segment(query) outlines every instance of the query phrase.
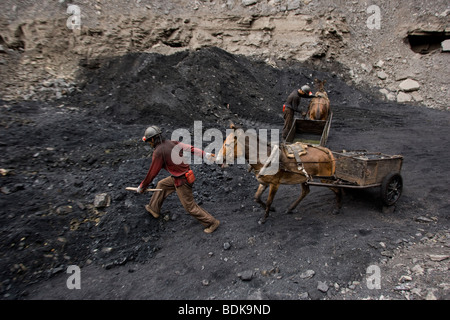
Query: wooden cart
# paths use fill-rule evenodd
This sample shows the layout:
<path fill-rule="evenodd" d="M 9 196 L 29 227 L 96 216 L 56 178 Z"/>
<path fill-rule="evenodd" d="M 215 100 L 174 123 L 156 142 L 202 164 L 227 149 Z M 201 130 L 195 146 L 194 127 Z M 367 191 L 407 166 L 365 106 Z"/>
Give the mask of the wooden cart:
<path fill-rule="evenodd" d="M 380 187 L 381 199 L 384 205 L 391 206 L 395 204 L 401 196 L 403 187 L 403 180 L 400 174 L 403 160 L 403 156 L 399 155 L 389 155 L 362 150 L 360 151 L 352 151 L 332 152 L 335 158 L 336 168 L 334 177 L 317 177 L 307 184 L 314 186 L 319 186 L 360 189 L 376 187 Z M 317 182 L 322 180 L 326 180 L 326 182 Z"/>
<path fill-rule="evenodd" d="M 325 146 L 327 142 L 332 119 L 333 115 L 331 111 L 327 120 L 317 120 L 301 119 L 299 118 L 295 119 L 293 124 L 286 138 L 286 142 L 289 143 L 301 142 L 307 144 L 326 147 Z"/>

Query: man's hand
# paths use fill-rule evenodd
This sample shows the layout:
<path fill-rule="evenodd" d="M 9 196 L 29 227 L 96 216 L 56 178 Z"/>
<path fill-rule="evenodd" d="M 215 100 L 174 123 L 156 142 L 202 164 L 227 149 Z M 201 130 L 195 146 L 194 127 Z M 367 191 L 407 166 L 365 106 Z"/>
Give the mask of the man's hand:
<path fill-rule="evenodd" d="M 215 154 L 210 153 L 206 153 L 205 158 L 207 163 L 214 163 L 215 161 Z"/>
<path fill-rule="evenodd" d="M 137 193 L 142 194 L 144 193 L 144 189 L 139 185 L 139 186 L 136 191 Z"/>

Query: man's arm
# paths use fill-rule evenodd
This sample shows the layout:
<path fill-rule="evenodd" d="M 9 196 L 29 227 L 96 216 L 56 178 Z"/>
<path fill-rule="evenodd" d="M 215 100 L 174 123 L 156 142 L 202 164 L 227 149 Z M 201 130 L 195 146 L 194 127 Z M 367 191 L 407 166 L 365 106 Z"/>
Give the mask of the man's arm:
<path fill-rule="evenodd" d="M 316 96 L 311 93 L 311 94 L 305 92 L 300 89 L 298 91 L 299 95 L 303 98 L 307 98 L 310 99 L 314 97 Z"/>
<path fill-rule="evenodd" d="M 188 151 L 197 156 L 203 158 L 205 155 L 206 157 L 206 152 L 198 148 L 195 148 L 194 146 L 186 144 L 179 142 L 177 143 L 184 151 Z"/>
<path fill-rule="evenodd" d="M 147 174 L 145 178 L 138 187 L 142 190 L 145 190 L 150 184 L 160 171 L 162 169 L 163 163 L 162 155 L 158 155 L 158 154 L 155 149 L 152 158 L 152 162 Z"/>

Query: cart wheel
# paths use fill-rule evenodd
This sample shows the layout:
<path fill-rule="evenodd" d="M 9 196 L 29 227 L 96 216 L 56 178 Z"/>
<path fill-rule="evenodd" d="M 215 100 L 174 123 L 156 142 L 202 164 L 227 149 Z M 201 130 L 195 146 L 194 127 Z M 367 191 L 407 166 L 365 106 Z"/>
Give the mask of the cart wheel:
<path fill-rule="evenodd" d="M 381 187 L 381 197 L 384 204 L 388 206 L 395 204 L 400 197 L 402 193 L 403 185 L 403 181 L 401 175 L 397 173 L 393 173 L 386 176 L 383 180 Z"/>

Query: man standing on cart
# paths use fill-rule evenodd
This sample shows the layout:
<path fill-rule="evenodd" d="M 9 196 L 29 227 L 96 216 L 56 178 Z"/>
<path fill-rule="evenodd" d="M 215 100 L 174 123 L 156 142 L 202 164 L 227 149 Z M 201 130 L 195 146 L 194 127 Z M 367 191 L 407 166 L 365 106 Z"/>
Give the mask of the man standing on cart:
<path fill-rule="evenodd" d="M 283 126 L 282 137 L 283 141 L 285 141 L 294 121 L 294 112 L 301 112 L 299 108 L 300 102 L 302 97 L 311 99 L 315 96 L 312 95 L 311 88 L 307 85 L 305 85 L 300 88 L 302 89 L 295 90 L 289 95 L 283 107 L 284 127 Z M 306 115 L 306 112 L 302 112 L 303 117 Z"/>

